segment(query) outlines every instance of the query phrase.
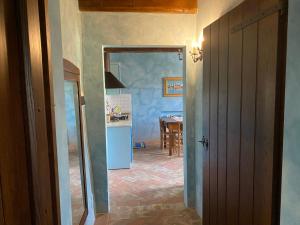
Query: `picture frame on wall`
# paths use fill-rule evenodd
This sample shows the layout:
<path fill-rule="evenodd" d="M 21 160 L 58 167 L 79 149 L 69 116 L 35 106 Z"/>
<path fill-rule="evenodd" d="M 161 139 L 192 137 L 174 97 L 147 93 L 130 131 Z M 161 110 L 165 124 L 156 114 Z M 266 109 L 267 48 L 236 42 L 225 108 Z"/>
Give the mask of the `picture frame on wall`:
<path fill-rule="evenodd" d="M 184 89 L 183 82 L 183 78 L 181 77 L 166 77 L 164 78 L 163 79 L 163 96 L 166 97 L 178 97 L 183 96 L 183 87 Z"/>

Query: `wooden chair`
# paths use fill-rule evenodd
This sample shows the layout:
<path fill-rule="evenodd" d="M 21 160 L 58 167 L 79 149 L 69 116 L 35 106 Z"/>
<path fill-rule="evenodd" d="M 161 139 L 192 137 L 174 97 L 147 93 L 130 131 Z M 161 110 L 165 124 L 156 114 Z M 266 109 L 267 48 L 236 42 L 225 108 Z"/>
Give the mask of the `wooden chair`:
<path fill-rule="evenodd" d="M 177 138 L 178 138 L 177 143 L 178 141 L 178 148 L 177 152 L 179 157 L 180 157 L 180 154 L 183 149 L 183 124 L 181 123 L 179 123 L 179 130 Z"/>
<path fill-rule="evenodd" d="M 166 126 L 166 125 L 162 119 L 160 117 L 159 121 L 160 127 L 160 146 L 162 150 L 167 147 L 167 144 L 169 140 L 169 132 L 167 127 Z"/>
<path fill-rule="evenodd" d="M 172 123 L 168 124 L 169 132 L 169 155 L 171 156 L 174 154 L 172 153 L 177 153 L 179 157 L 182 149 L 183 135 L 182 123 L 178 123 L 180 122 L 176 123 Z"/>

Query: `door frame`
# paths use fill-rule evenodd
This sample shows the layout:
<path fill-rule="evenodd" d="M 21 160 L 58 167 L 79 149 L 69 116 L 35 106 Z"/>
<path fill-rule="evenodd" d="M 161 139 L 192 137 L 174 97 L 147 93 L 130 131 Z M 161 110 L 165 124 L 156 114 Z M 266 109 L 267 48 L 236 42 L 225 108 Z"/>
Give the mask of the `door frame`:
<path fill-rule="evenodd" d="M 15 76 L 19 76 L 22 107 L 22 112 L 24 124 L 24 131 L 20 131 L 25 134 L 25 146 L 26 158 L 20 160 L 27 160 L 27 167 L 28 177 L 25 178 L 29 185 L 30 212 L 31 216 L 32 224 L 61 224 L 60 217 L 60 202 L 58 176 L 57 156 L 55 128 L 54 106 L 52 79 L 52 75 L 50 67 L 51 63 L 51 57 L 50 34 L 48 16 L 48 0 L 28 0 L 12 1 L 6 0 L 1 6 L 5 13 L 15 12 L 16 17 L 12 24 L 9 18 L 5 18 L 5 28 L 17 36 L 16 48 L 12 49 L 8 49 L 8 53 L 6 56 L 8 60 L 18 60 L 20 70 L 18 74 L 11 67 L 7 75 L 12 74 Z M 14 95 L 9 95 L 13 90 L 3 90 L 10 98 L 14 98 Z M 5 33 L 1 33 L 1 41 L 8 37 Z M 16 132 L 15 141 L 20 139 L 20 135 Z M 23 181 L 19 181 L 18 185 L 23 186 Z M 11 199 L 17 204 L 18 198 Z M 6 184 L 1 180 L 2 188 Z M 3 151 L 11 150 L 10 149 L 0 149 Z M 17 193 L 13 193 L 12 196 L 17 196 Z M 10 29 L 16 26 L 16 30 Z M 16 122 L 22 118 L 16 118 Z"/>
<path fill-rule="evenodd" d="M 191 181 L 194 177 L 188 176 L 189 173 L 194 174 L 194 168 L 192 169 L 190 165 L 194 166 L 194 164 L 190 162 L 193 159 L 189 156 L 190 152 L 187 148 L 187 144 L 188 140 L 187 135 L 187 120 L 186 122 L 187 114 L 187 92 L 186 94 L 187 86 L 187 61 L 186 57 L 188 54 L 187 50 L 187 46 L 181 45 L 167 45 L 163 46 L 149 45 L 133 45 L 135 46 L 127 45 L 103 45 L 101 49 L 102 61 L 103 59 L 102 65 L 104 66 L 100 69 L 104 71 L 105 59 L 104 54 L 107 53 L 169 53 L 175 53 L 180 51 L 182 55 L 183 66 L 182 70 L 182 74 L 184 86 L 184 93 L 182 97 L 183 99 L 183 150 L 184 156 L 183 160 L 184 164 L 184 170 L 183 174 L 184 178 L 184 201 L 186 207 L 194 207 L 193 203 L 191 203 L 191 196 L 193 195 L 193 191 L 191 187 L 195 185 L 193 181 Z M 108 194 L 108 211 L 110 211 L 110 199 Z M 105 73 L 102 73 L 102 78 L 105 82 Z M 104 99 L 106 93 L 104 88 Z M 106 155 L 107 153 L 107 142 L 106 144 Z M 105 122 L 107 117 L 104 114 Z M 105 133 L 106 138 L 107 133 Z"/>

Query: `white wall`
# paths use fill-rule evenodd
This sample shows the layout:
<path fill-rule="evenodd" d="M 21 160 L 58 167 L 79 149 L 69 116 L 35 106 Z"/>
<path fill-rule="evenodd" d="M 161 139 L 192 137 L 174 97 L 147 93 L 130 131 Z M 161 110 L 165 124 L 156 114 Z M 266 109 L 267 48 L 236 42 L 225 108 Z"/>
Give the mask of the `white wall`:
<path fill-rule="evenodd" d="M 245 0 L 198 0 L 198 4 L 197 25 L 197 32 L 198 36 L 199 34 L 205 27 L 209 25 L 213 22 L 218 19 L 223 15 L 230 11 L 232 9 L 239 5 L 240 3 L 244 1 Z"/>

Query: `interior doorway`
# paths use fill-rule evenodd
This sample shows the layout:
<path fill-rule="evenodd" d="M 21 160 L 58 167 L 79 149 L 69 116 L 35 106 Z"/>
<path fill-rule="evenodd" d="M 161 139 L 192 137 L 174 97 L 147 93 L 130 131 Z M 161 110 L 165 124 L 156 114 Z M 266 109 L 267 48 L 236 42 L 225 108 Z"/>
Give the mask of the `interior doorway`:
<path fill-rule="evenodd" d="M 143 219 L 155 221 L 184 219 L 193 220 L 197 225 L 196 213 L 192 210 L 186 210 L 184 203 L 184 145 L 183 136 L 184 112 L 185 58 L 182 47 L 166 48 L 138 48 L 111 47 L 104 48 L 105 60 L 106 110 L 106 121 L 108 172 L 109 188 L 110 220 L 121 222 L 128 220 L 137 222 Z M 111 75 L 118 79 L 119 83 L 107 81 Z M 158 218 L 159 212 L 168 212 L 166 216 Z M 186 212 L 187 218 L 180 217 L 180 212 Z"/>

